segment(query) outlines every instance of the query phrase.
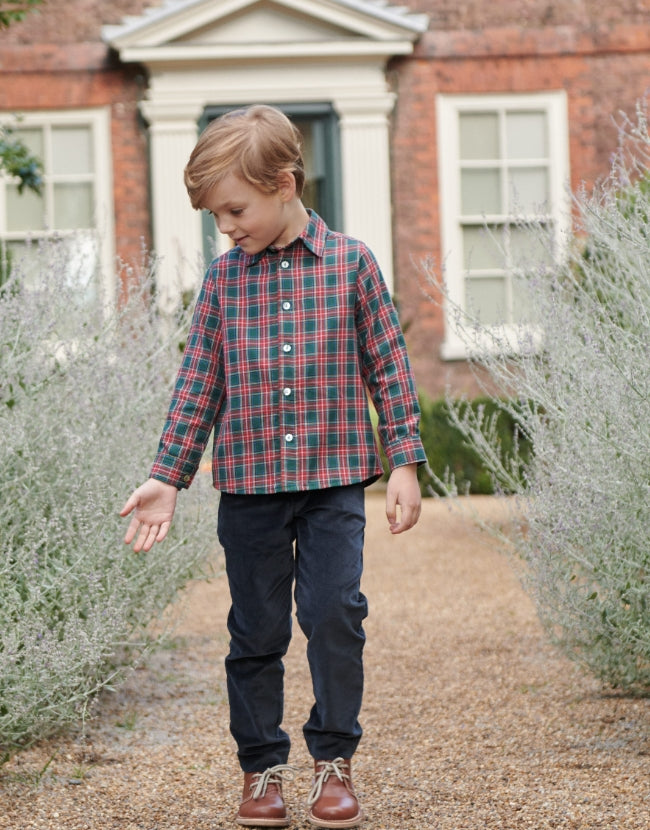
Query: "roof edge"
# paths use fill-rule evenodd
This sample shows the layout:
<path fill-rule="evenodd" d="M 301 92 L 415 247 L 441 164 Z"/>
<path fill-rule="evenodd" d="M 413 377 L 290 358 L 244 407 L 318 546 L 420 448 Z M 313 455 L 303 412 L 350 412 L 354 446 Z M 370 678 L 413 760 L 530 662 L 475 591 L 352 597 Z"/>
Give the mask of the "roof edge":
<path fill-rule="evenodd" d="M 206 0 L 164 0 L 160 5 L 146 8 L 140 16 L 125 16 L 121 24 L 109 24 L 102 27 L 102 40 L 110 46 L 118 50 L 124 46 L 131 45 L 139 32 L 144 32 L 149 28 L 164 25 L 165 21 L 204 4 Z M 387 0 L 326 0 L 331 4 L 388 25 L 408 32 L 410 40 L 415 40 L 428 29 L 429 19 L 425 14 L 412 13 L 406 6 L 391 5 Z M 246 0 L 232 0 L 231 9 L 225 9 L 229 12 L 247 6 Z M 277 1 L 282 6 L 282 0 Z"/>

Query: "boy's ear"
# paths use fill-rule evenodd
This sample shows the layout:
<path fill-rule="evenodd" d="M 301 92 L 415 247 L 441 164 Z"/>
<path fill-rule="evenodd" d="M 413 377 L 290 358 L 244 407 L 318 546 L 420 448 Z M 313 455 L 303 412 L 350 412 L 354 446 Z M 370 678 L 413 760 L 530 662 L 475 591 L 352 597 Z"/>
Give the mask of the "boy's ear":
<path fill-rule="evenodd" d="M 279 173 L 277 180 L 277 187 L 283 201 L 289 201 L 296 194 L 296 183 L 294 175 L 290 170 L 284 170 Z"/>

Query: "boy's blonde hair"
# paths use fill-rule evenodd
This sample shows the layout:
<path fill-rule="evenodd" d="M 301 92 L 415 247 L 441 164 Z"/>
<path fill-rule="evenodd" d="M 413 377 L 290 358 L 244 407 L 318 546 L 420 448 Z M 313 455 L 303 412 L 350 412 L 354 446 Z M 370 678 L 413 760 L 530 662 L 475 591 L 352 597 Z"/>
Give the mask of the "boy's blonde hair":
<path fill-rule="evenodd" d="M 305 179 L 301 137 L 298 130 L 286 116 L 276 108 L 265 105 L 256 105 L 232 111 L 211 122 L 201 134 L 184 171 L 185 184 L 193 207 L 199 210 L 207 193 L 228 173 L 239 175 L 253 185 L 269 193 L 274 192 L 278 186 L 278 176 L 286 170 L 295 176 L 297 196 L 301 198 Z"/>

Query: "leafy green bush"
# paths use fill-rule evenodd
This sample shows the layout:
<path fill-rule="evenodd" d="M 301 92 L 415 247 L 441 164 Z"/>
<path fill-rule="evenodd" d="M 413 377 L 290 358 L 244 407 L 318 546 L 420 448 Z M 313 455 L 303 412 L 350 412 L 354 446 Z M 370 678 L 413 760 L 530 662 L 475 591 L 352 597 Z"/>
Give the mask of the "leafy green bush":
<path fill-rule="evenodd" d="M 18 179 L 18 192 L 22 193 L 26 186 L 37 194 L 41 193 L 43 169 L 41 160 L 34 156 L 25 144 L 14 135 L 14 128 L 10 125 L 0 123 L 0 170 L 10 176 Z M 0 10 L 0 21 L 2 13 Z"/>
<path fill-rule="evenodd" d="M 25 290 L 23 275 L 15 272 L 0 291 L 0 550 L 0 756 L 85 716 L 94 694 L 118 681 L 126 666 L 151 645 L 146 628 L 206 559 L 213 546 L 212 520 L 197 521 L 210 482 L 196 481 L 190 496 L 183 496 L 171 538 L 150 554 L 137 556 L 122 542 L 126 524 L 117 514 L 132 489 L 147 475 L 166 410 L 179 357 L 177 331 L 162 337 L 159 322 L 151 311 L 149 282 L 132 291 L 119 312 L 85 304 L 64 250 L 54 244 L 41 250 L 38 290 Z"/>
<path fill-rule="evenodd" d="M 0 30 L 7 27 L 11 24 L 23 20 L 28 11 L 36 8 L 42 4 L 43 0 L 4 0 L 0 13 Z"/>
<path fill-rule="evenodd" d="M 531 274 L 528 281 L 531 295 L 528 306 L 534 313 L 516 351 L 505 348 L 498 332 L 470 319 L 461 326 L 469 350 L 489 371 L 502 396 L 527 403 L 509 408 L 522 434 L 535 450 L 528 461 L 503 463 L 495 449 L 495 435 L 478 419 L 456 409 L 455 423 L 504 488 L 520 494 L 525 524 L 514 525 L 509 541 L 524 562 L 524 580 L 552 637 L 568 654 L 609 685 L 639 692 L 650 692 L 650 399 L 650 260 L 648 244 L 650 193 L 645 177 L 650 164 L 650 144 L 645 113 L 640 113 L 637 125 L 626 124 L 611 175 L 589 194 L 581 190 L 574 198 L 577 227 L 565 259 L 553 270 Z M 543 348 L 535 347 L 529 332 L 543 330 Z"/>
<path fill-rule="evenodd" d="M 417 469 L 423 493 L 444 495 L 446 488 L 438 483 L 453 480 L 458 490 L 467 494 L 493 494 L 499 483 L 476 451 L 452 422 L 449 400 L 441 399 L 433 401 L 420 395 L 421 419 L 421 436 L 429 464 Z M 521 458 L 527 464 L 530 454 L 530 442 L 519 440 L 516 420 L 503 404 L 486 396 L 469 401 L 456 401 L 451 407 L 464 420 L 470 415 L 493 425 L 496 443 L 502 458 Z"/>
<path fill-rule="evenodd" d="M 456 422 L 460 414 L 461 420 L 478 419 L 494 432 L 495 449 L 499 459 L 517 470 L 516 476 L 523 475 L 524 467 L 530 460 L 531 446 L 528 440 L 520 438 L 518 420 L 513 416 L 508 403 L 484 396 L 468 401 L 463 400 L 451 401 L 444 398 L 433 400 L 420 393 L 419 402 L 421 412 L 420 432 L 428 463 L 418 467 L 418 477 L 422 496 L 447 495 L 452 491 L 470 495 L 490 495 L 496 492 L 513 492 L 513 484 L 506 488 L 459 428 Z M 390 473 L 388 461 L 380 448 L 384 473 L 383 480 L 387 481 Z M 371 415 L 376 426 L 377 418 L 375 411 L 371 407 Z"/>

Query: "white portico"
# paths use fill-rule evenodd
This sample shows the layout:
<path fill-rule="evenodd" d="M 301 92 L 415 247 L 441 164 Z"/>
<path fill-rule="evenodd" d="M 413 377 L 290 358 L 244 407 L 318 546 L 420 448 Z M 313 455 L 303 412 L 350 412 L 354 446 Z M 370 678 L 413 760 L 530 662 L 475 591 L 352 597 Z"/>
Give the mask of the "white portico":
<path fill-rule="evenodd" d="M 183 291 L 192 291 L 203 269 L 202 217 L 190 207 L 181 173 L 198 136 L 199 123 L 207 108 L 263 103 L 296 105 L 314 103 L 330 103 L 338 121 L 342 230 L 367 242 L 376 255 L 388 282 L 392 285 L 392 242 L 388 118 L 394 103 L 384 72 L 389 57 L 411 53 L 414 42 L 427 27 L 427 18 L 375 0 L 168 0 L 135 17 L 125 19 L 121 25 L 104 27 L 103 36 L 125 62 L 141 62 L 149 72 L 149 88 L 141 109 L 150 129 L 153 229 L 154 249 L 161 262 L 158 277 L 161 307 L 171 311 Z"/>

